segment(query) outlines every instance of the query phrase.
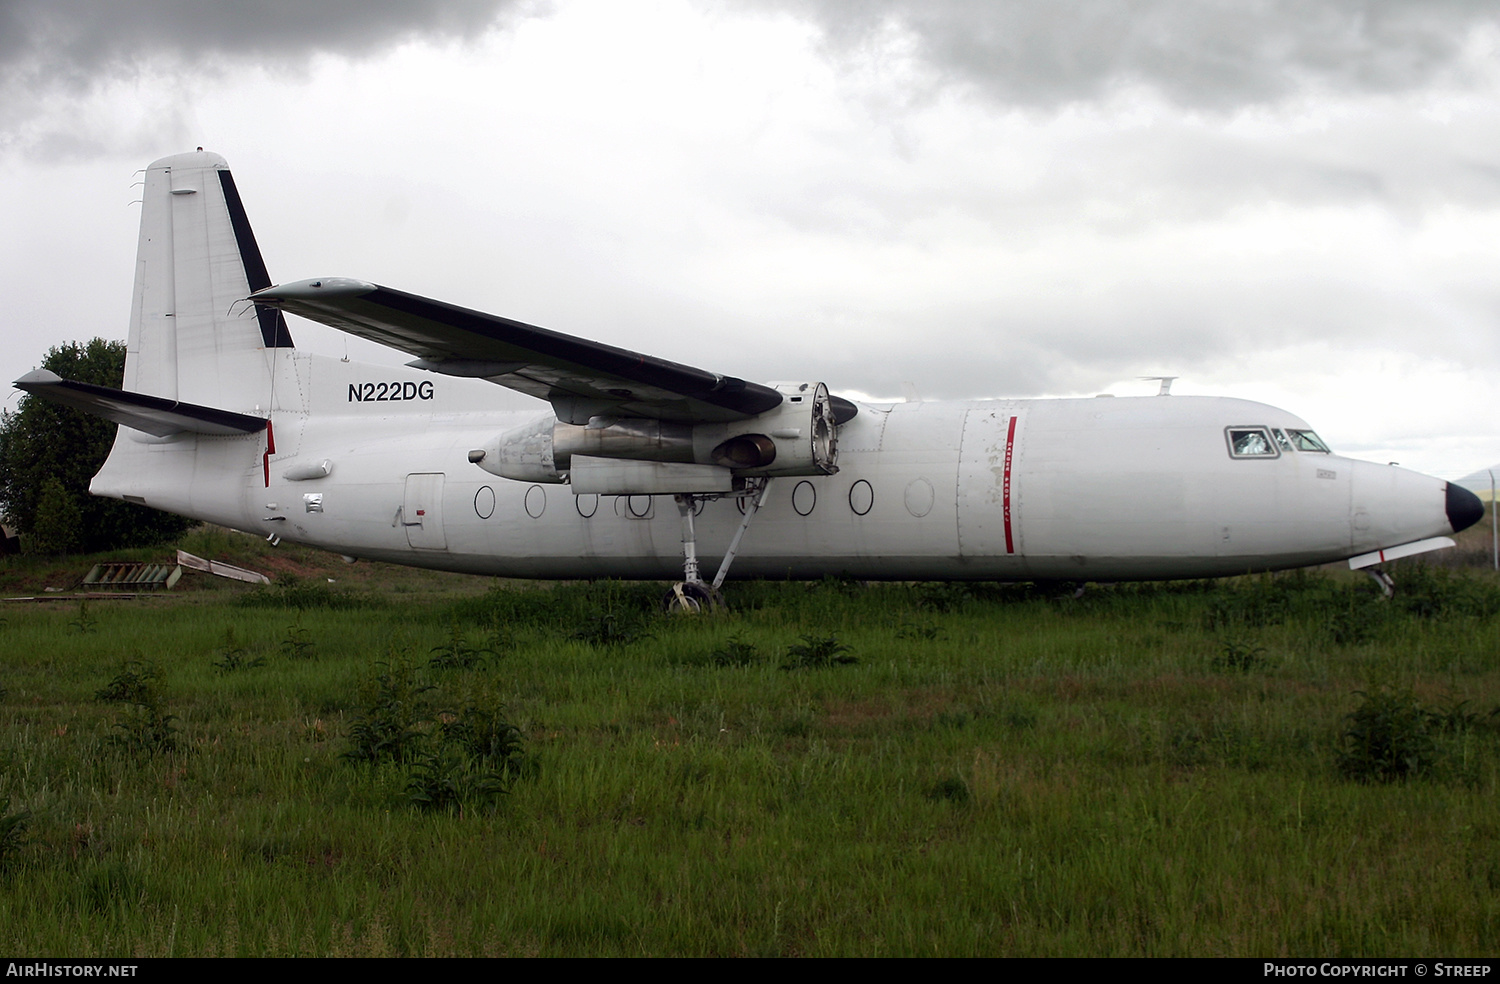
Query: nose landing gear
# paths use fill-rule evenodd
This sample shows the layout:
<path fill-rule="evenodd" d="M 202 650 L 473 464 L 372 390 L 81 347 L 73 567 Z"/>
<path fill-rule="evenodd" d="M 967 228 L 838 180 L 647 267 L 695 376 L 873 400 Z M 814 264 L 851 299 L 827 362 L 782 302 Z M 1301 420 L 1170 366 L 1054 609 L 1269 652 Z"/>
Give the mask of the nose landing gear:
<path fill-rule="evenodd" d="M 1376 582 L 1382 592 L 1384 597 L 1388 599 L 1393 597 L 1395 589 L 1394 580 L 1386 571 L 1375 567 L 1365 568 L 1367 574 Z"/>

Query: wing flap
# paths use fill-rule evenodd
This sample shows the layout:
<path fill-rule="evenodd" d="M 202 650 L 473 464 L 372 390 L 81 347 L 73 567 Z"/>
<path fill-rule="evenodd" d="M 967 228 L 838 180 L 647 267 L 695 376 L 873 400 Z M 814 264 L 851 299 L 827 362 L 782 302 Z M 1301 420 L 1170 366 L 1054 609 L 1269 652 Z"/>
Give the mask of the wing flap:
<path fill-rule="evenodd" d="M 782 395 L 771 387 L 703 370 L 357 280 L 329 278 L 272 287 L 250 295 L 253 302 L 293 313 L 416 356 L 418 367 L 458 376 L 479 377 L 551 402 L 560 419 L 579 424 L 598 414 L 694 422 L 739 420 L 752 417 L 781 405 Z"/>

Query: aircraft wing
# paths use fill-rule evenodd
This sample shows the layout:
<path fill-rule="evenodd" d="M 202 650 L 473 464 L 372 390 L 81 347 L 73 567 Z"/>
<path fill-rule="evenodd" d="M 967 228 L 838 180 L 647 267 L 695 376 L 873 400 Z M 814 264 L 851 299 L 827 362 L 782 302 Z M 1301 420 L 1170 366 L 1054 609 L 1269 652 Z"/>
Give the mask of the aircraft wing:
<path fill-rule="evenodd" d="M 76 408 L 160 438 L 181 432 L 226 436 L 254 433 L 267 428 L 268 419 L 204 406 L 64 379 L 49 370 L 37 369 L 15 381 L 14 385 L 25 392 L 52 402 Z"/>
<path fill-rule="evenodd" d="M 725 422 L 752 417 L 781 405 L 782 395 L 772 387 L 710 372 L 357 280 L 330 278 L 270 287 L 249 296 L 255 304 L 281 309 L 419 357 L 411 366 L 455 376 L 479 377 L 548 401 L 559 419 L 580 425 L 597 415 L 647 418 L 688 422 Z"/>

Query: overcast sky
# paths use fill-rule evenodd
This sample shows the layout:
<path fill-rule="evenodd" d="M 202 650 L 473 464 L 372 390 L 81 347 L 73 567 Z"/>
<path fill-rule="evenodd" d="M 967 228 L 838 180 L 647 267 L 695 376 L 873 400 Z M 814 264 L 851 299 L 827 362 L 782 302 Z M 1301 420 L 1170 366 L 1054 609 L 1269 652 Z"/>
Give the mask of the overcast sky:
<path fill-rule="evenodd" d="M 8 0 L 0 4 L 0 275 L 8 326 L 0 373 L 21 376 L 55 343 L 125 335 L 139 215 L 135 172 L 155 158 L 201 146 L 228 157 L 274 280 L 350 275 L 749 379 L 821 379 L 842 394 L 897 397 L 907 381 L 926 399 L 1156 392 L 1140 375 L 1180 375 L 1174 391 L 1255 398 L 1304 415 L 1337 450 L 1453 478 L 1500 461 L 1500 276 L 1500 3 L 1427 1 L 1087 2 L 848 0 L 252 2 Z M 299 347 L 398 364 L 407 358 L 294 319 Z"/>

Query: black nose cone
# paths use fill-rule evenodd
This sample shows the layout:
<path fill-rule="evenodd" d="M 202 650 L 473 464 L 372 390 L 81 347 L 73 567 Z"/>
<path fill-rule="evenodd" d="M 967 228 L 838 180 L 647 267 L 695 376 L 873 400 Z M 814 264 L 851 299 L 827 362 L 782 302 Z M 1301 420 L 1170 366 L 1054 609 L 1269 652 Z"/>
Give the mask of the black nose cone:
<path fill-rule="evenodd" d="M 1480 499 L 1473 492 L 1452 483 L 1448 483 L 1446 494 L 1446 512 L 1452 529 L 1456 533 L 1477 523 L 1484 516 L 1484 506 Z"/>

